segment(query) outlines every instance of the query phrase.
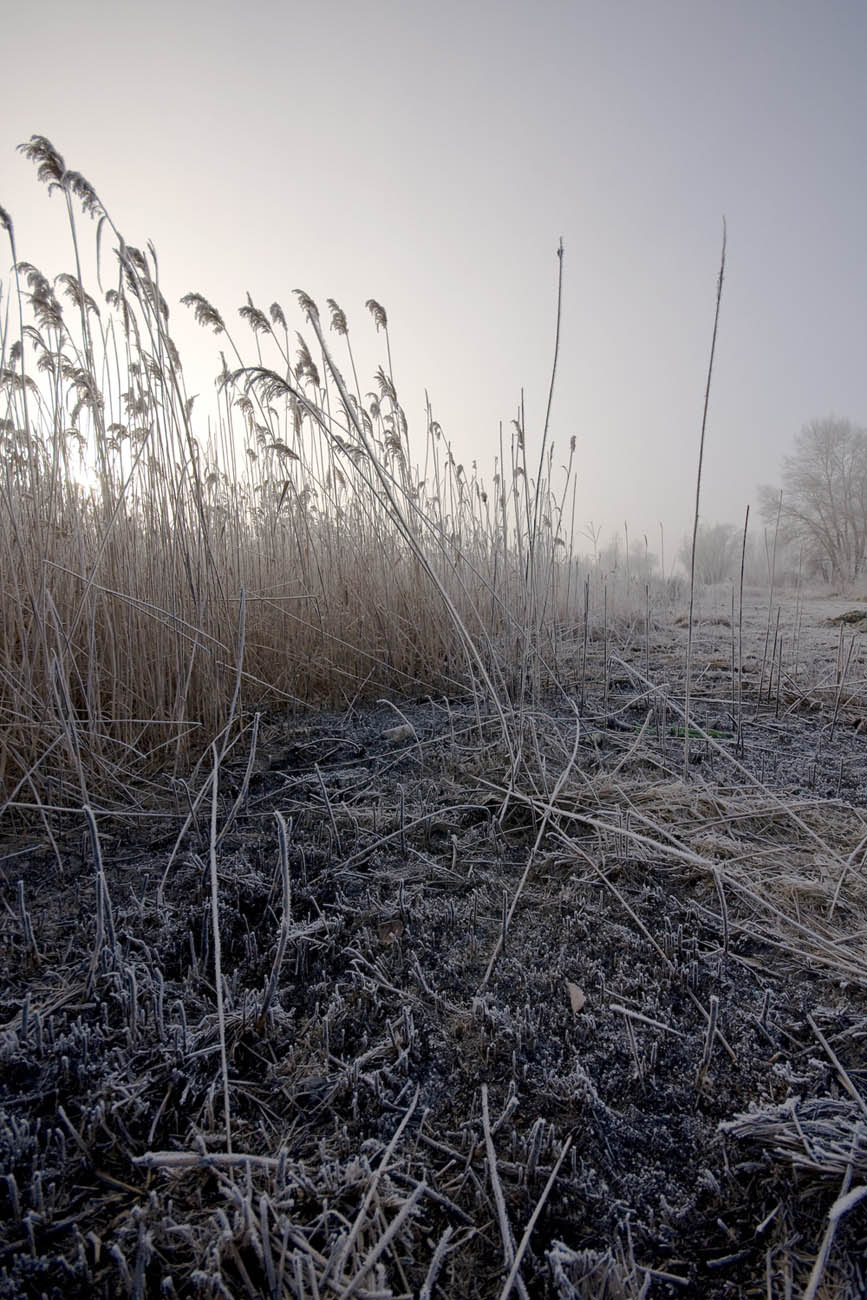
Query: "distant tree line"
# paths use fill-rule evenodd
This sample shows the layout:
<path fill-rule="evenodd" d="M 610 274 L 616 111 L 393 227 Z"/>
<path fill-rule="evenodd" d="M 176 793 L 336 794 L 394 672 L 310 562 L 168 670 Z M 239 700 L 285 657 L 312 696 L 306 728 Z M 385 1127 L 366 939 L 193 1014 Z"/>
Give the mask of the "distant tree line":
<path fill-rule="evenodd" d="M 783 460 L 780 488 L 766 487 L 760 488 L 760 506 L 763 517 L 769 524 L 779 520 L 781 538 L 802 548 L 808 576 L 821 576 L 835 584 L 850 582 L 864 574 L 867 563 L 867 431 L 844 419 L 829 417 L 808 423 L 796 438 L 794 452 Z"/>
<path fill-rule="evenodd" d="M 700 524 L 696 538 L 695 572 L 698 582 L 710 584 L 739 580 L 742 557 L 746 585 L 768 582 L 773 568 L 779 582 L 791 584 L 798 580 L 822 580 L 839 586 L 867 576 L 867 431 L 846 419 L 828 417 L 808 423 L 795 438 L 793 452 L 783 459 L 780 485 L 759 487 L 759 509 L 751 517 L 744 549 L 743 525 L 728 523 Z M 628 585 L 642 585 L 659 576 L 661 567 L 645 536 L 633 540 L 626 527 L 605 546 L 599 546 L 601 530 L 592 525 L 584 532 L 593 545 L 592 564 L 603 573 L 623 575 Z M 675 552 L 686 573 L 690 571 L 692 537 L 685 537 Z"/>
<path fill-rule="evenodd" d="M 867 431 L 847 420 L 830 417 L 808 423 L 795 438 L 794 451 L 783 459 L 780 486 L 762 486 L 759 490 L 759 515 L 765 526 L 758 531 L 751 522 L 745 555 L 745 580 L 747 584 L 765 581 L 774 567 L 778 580 L 821 579 L 839 586 L 867 575 Z M 696 579 L 707 584 L 738 579 L 743 547 L 743 529 L 727 523 L 700 526 L 696 542 Z M 686 538 L 676 553 L 683 567 L 689 572 L 691 539 Z"/>
<path fill-rule="evenodd" d="M 802 560 L 798 547 L 778 537 L 774 548 L 774 526 L 760 526 L 751 520 L 744 553 L 743 525 L 738 527 L 730 523 L 700 524 L 696 539 L 696 578 L 699 583 L 709 585 L 738 580 L 743 552 L 745 584 L 752 585 L 767 583 L 772 567 L 782 582 L 796 582 Z M 672 584 L 672 591 L 677 590 L 690 569 L 691 536 L 683 537 L 672 558 L 681 566 L 680 570 L 666 562 L 664 575 L 657 554 L 650 549 L 646 538 L 629 542 L 628 550 L 623 536 L 614 534 L 605 546 L 597 546 L 593 556 L 585 556 L 585 562 L 610 579 L 617 579 L 641 591 L 647 583 L 664 579 Z"/>
<path fill-rule="evenodd" d="M 767 584 L 773 569 L 778 580 L 787 584 L 794 583 L 803 571 L 803 558 L 797 546 L 777 537 L 775 547 L 774 524 L 756 527 L 752 515 L 744 548 L 743 524 L 739 527 L 729 523 L 718 523 L 699 526 L 696 542 L 696 580 L 703 584 L 714 584 L 732 581 L 738 583 L 743 556 L 745 586 Z M 678 548 L 677 558 L 688 575 L 690 568 L 691 537 L 685 537 Z"/>

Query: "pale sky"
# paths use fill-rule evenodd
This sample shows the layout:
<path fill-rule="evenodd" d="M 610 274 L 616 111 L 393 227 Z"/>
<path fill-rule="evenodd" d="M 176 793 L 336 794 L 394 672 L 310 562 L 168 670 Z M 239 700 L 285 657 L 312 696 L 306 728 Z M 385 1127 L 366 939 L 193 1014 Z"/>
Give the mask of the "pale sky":
<path fill-rule="evenodd" d="M 323 306 L 333 296 L 347 313 L 365 381 L 384 357 L 364 301 L 376 297 L 388 311 L 397 386 L 417 449 L 423 445 L 425 387 L 458 459 L 492 472 L 500 420 L 509 425 L 524 387 L 531 455 L 541 432 L 553 349 L 558 239 L 565 243 L 564 314 L 552 427 L 559 463 L 578 437 L 578 516 L 656 543 L 661 519 L 671 553 L 690 522 L 723 217 L 728 222 L 728 263 L 708 427 L 702 518 L 739 524 L 759 482 L 777 482 L 780 462 L 804 422 L 831 412 L 867 424 L 867 4 L 862 0 L 537 0 L 534 4 L 472 0 L 337 0 L 229 3 L 43 0 L 4 7 L 3 111 L 0 115 L 0 201 L 15 221 L 19 255 L 52 275 L 72 268 L 60 200 L 49 198 L 15 145 L 40 132 L 92 183 L 129 243 L 155 241 L 177 341 L 195 369 L 206 344 L 217 368 L 216 346 L 189 324 L 180 296 L 195 289 L 216 304 L 253 360 L 253 337 L 236 313 L 248 290 L 262 308 L 302 287 Z"/>

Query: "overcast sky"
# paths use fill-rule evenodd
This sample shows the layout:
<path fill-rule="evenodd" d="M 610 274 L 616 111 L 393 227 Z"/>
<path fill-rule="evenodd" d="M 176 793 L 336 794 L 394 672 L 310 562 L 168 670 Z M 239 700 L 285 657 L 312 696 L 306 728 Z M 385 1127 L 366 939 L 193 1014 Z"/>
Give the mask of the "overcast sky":
<path fill-rule="evenodd" d="M 759 483 L 777 480 L 780 461 L 804 422 L 831 412 L 867 423 L 867 4 L 862 0 L 536 0 L 535 4 L 470 0 L 336 0 L 229 3 L 42 0 L 5 7 L 0 147 L 0 202 L 15 220 L 19 254 L 51 274 L 71 269 L 59 199 L 50 199 L 15 145 L 40 132 L 93 184 L 129 243 L 155 242 L 182 354 L 188 328 L 180 296 L 193 289 L 213 301 L 253 351 L 237 311 L 248 289 L 257 305 L 290 304 L 293 288 L 342 304 L 369 377 L 382 358 L 365 299 L 378 298 L 388 311 L 396 380 L 417 448 L 424 432 L 424 388 L 459 460 L 492 470 L 500 421 L 509 423 L 524 387 L 531 447 L 543 425 L 554 338 L 558 239 L 565 243 L 563 330 L 551 430 L 562 462 L 572 433 L 578 445 L 580 519 L 657 540 L 660 519 L 673 540 L 687 530 L 691 510 L 723 217 L 728 221 L 728 261 L 707 437 L 702 518 L 740 524 Z"/>

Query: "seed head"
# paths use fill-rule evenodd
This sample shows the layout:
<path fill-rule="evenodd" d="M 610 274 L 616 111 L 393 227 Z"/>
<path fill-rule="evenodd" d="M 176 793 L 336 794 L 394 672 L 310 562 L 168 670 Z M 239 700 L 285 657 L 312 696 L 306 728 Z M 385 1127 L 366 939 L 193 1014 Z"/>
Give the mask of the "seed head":
<path fill-rule="evenodd" d="M 366 301 L 366 306 L 372 314 L 378 332 L 380 328 L 387 330 L 387 315 L 384 307 L 372 298 Z"/>
<path fill-rule="evenodd" d="M 331 312 L 331 328 L 340 335 L 345 336 L 348 332 L 347 318 L 344 312 L 333 299 L 329 298 L 327 304 Z"/>
<path fill-rule="evenodd" d="M 197 293 L 189 293 L 181 299 L 182 303 L 192 308 L 197 322 L 204 326 L 210 326 L 217 335 L 225 330 L 225 325 L 218 311 L 201 295 Z"/>

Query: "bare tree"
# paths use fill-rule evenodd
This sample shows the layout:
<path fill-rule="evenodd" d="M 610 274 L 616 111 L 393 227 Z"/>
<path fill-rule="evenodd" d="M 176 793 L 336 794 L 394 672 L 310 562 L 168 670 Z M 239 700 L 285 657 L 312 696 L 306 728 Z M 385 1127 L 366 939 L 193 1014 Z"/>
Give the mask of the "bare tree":
<path fill-rule="evenodd" d="M 864 571 L 867 560 L 867 432 L 844 419 L 829 417 L 808 423 L 797 437 L 793 454 L 784 459 L 782 473 L 781 531 L 785 539 L 800 542 L 809 561 L 833 582 L 851 581 Z M 766 520 L 776 517 L 780 498 L 778 488 L 762 487 L 760 491 L 761 511 Z"/>
<path fill-rule="evenodd" d="M 740 561 L 740 550 L 741 540 L 734 526 L 726 522 L 710 525 L 700 524 L 696 532 L 695 545 L 695 576 L 699 582 L 707 584 L 719 583 L 733 577 Z M 692 537 L 685 537 L 678 550 L 677 555 L 688 574 L 690 570 L 692 546 Z"/>

